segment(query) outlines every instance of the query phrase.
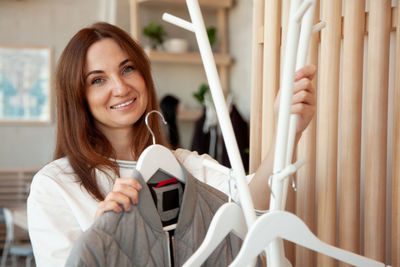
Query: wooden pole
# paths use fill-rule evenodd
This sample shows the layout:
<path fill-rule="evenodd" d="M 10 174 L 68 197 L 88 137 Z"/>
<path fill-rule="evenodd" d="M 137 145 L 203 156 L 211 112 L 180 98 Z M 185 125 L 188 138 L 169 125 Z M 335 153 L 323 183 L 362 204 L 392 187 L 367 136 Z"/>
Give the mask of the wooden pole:
<path fill-rule="evenodd" d="M 285 58 L 286 46 L 287 35 L 288 27 L 288 21 L 290 9 L 290 0 L 282 0 L 281 9 L 281 51 L 280 62 L 284 62 Z M 282 72 L 283 64 L 281 64 L 280 67 L 280 73 Z"/>
<path fill-rule="evenodd" d="M 252 53 L 251 88 L 251 106 L 250 129 L 250 159 L 249 170 L 251 174 L 256 171 L 261 161 L 261 141 L 262 127 L 261 123 L 262 119 L 262 84 L 263 76 L 262 78 L 263 68 L 262 64 L 263 50 L 262 37 L 261 39 L 264 14 L 264 4 L 263 0 L 253 0 L 253 8 Z"/>
<path fill-rule="evenodd" d="M 265 157 L 270 149 L 273 142 L 274 130 L 274 99 L 279 88 L 280 42 L 281 11 L 280 0 L 271 0 L 265 2 L 264 21 L 264 36 L 263 77 L 263 85 L 262 130 L 262 150 L 261 154 L 263 159 Z"/>
<path fill-rule="evenodd" d="M 220 8 L 217 10 L 217 14 L 218 36 L 218 40 L 220 41 L 219 46 L 219 52 L 223 54 L 229 53 L 228 52 L 228 42 L 227 44 L 228 37 L 227 14 L 227 12 L 225 8 Z M 227 65 L 222 65 L 218 66 L 218 71 L 221 83 L 221 86 L 225 96 L 226 96 L 229 91 L 229 70 Z"/>
<path fill-rule="evenodd" d="M 391 258 L 392 258 L 391 262 L 392 266 L 400 266 L 400 196 L 400 75 L 398 75 L 400 71 L 400 4 L 398 1 L 397 5 L 396 26 L 396 49 L 395 74 L 394 108 L 393 121 L 394 119 L 393 132 L 393 158 L 392 197 L 392 223 Z"/>
<path fill-rule="evenodd" d="M 335 245 L 336 235 L 336 201 L 337 179 L 337 153 L 338 121 L 338 105 L 340 54 L 341 26 L 341 17 L 342 1 L 325 0 L 321 5 L 322 9 L 322 21 L 326 21 L 326 26 L 321 33 L 321 45 L 320 78 L 318 100 L 318 113 L 317 122 L 318 126 L 317 149 L 317 176 L 318 192 L 317 201 L 318 205 L 317 234 L 320 239 L 330 244 Z M 317 266 L 335 266 L 335 261 L 331 258 L 319 254 L 317 257 Z"/>
<path fill-rule="evenodd" d="M 314 118 L 302 135 L 298 145 L 297 159 L 306 159 L 307 164 L 297 171 L 297 185 L 296 214 L 305 222 L 312 232 L 315 232 L 315 183 L 316 149 L 316 118 Z M 300 246 L 296 246 L 296 262 L 295 266 L 306 266 L 313 267 L 315 264 L 315 253 Z M 308 57 L 308 63 L 315 65 L 318 69 L 318 57 L 319 37 L 319 33 L 313 35 L 310 41 L 310 47 Z M 314 17 L 314 24 L 318 22 L 320 17 L 319 13 L 320 7 L 318 0 L 316 2 Z M 313 81 L 313 86 L 317 89 L 318 71 Z"/>
<path fill-rule="evenodd" d="M 339 244 L 342 248 L 356 253 L 360 253 L 360 177 L 361 155 L 361 138 L 362 104 L 363 68 L 363 56 L 365 21 L 365 0 L 348 0 L 344 2 L 344 17 L 342 87 L 340 102 L 341 109 L 340 148 L 340 200 L 339 223 Z M 340 266 L 350 266 L 350 265 L 340 262 Z"/>
<path fill-rule="evenodd" d="M 139 19 L 138 4 L 137 0 L 130 0 L 130 27 L 131 37 L 138 41 L 139 37 Z"/>
<path fill-rule="evenodd" d="M 224 54 L 228 52 L 228 33 L 227 16 L 227 12 L 225 8 L 219 8 L 217 11 L 217 18 L 218 32 L 219 48 L 219 52 Z"/>
<path fill-rule="evenodd" d="M 385 261 L 385 252 L 386 244 L 385 240 L 386 204 L 386 178 L 387 138 L 388 78 L 389 56 L 389 37 L 391 25 L 390 8 L 391 4 L 391 0 L 370 0 L 369 10 L 368 51 L 367 74 L 367 83 L 365 103 L 365 186 L 365 234 L 364 251 L 366 256 L 381 261 Z"/>
<path fill-rule="evenodd" d="M 280 0 L 274 0 L 270 1 L 266 1 L 264 11 L 264 31 L 263 36 L 264 40 L 263 61 L 263 67 L 262 112 L 262 122 L 261 159 L 263 159 L 271 148 L 274 140 L 273 138 L 275 129 L 274 120 L 274 100 L 279 87 L 279 76 L 280 42 L 281 9 L 280 4 Z M 270 197 L 269 194 L 267 197 L 269 202 Z"/>

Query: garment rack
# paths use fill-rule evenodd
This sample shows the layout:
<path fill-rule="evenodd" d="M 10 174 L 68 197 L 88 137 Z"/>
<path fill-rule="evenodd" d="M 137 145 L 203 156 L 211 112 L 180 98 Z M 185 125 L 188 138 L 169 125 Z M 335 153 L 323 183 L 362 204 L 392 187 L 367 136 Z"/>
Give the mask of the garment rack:
<path fill-rule="evenodd" d="M 294 173 L 302 165 L 301 161 L 291 165 L 297 119 L 295 115 L 290 115 L 290 111 L 292 99 L 295 69 L 304 66 L 311 34 L 323 28 L 323 23 L 312 26 L 315 4 L 315 0 L 291 0 L 289 24 L 285 61 L 282 80 L 282 88 L 278 121 L 271 191 L 272 189 L 270 211 L 282 211 L 285 205 L 288 180 L 289 175 Z M 232 168 L 232 175 L 236 180 L 241 204 L 246 222 L 250 233 L 256 220 L 255 212 L 246 179 L 243 165 L 224 97 L 205 27 L 198 0 L 186 0 L 192 23 L 166 13 L 162 16 L 164 20 L 195 33 L 214 104 Z M 277 238 L 268 245 L 267 254 L 268 266 L 286 266 L 290 264 L 284 256 L 283 242 Z M 282 219 L 284 213 L 276 215 Z M 268 219 L 269 214 L 264 214 L 264 218 Z M 295 215 L 289 215 L 300 221 Z M 245 242 L 249 240 L 246 235 Z"/>

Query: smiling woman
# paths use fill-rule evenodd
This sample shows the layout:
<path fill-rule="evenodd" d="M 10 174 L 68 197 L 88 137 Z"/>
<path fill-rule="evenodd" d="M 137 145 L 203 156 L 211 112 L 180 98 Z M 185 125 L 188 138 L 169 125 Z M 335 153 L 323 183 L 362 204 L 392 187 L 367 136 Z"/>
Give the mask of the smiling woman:
<path fill-rule="evenodd" d="M 127 33 L 116 27 L 106 23 L 96 23 L 89 28 L 85 28 L 76 33 L 66 46 L 59 60 L 56 75 L 57 115 L 57 136 L 55 160 L 38 172 L 32 183 L 28 204 L 28 218 L 30 235 L 34 249 L 36 261 L 39 266 L 63 266 L 73 242 L 81 232 L 87 229 L 97 217 L 106 211 L 113 210 L 117 213 L 121 211 L 120 203 L 126 210 L 130 209 L 130 203 L 137 204 L 138 192 L 142 186 L 133 178 L 118 178 L 130 177 L 134 162 L 145 148 L 152 143 L 151 136 L 146 127 L 143 114 L 158 108 L 157 99 L 150 71 L 150 63 L 142 48 L 130 38 Z M 159 118 L 155 116 L 149 123 L 159 144 L 167 145 L 161 133 Z"/>

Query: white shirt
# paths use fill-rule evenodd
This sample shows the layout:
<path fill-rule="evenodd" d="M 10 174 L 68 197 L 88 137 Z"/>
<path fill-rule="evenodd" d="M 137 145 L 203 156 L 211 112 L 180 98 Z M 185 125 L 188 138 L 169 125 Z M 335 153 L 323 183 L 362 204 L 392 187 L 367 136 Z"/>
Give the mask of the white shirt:
<path fill-rule="evenodd" d="M 74 243 L 83 231 L 87 230 L 92 224 L 99 203 L 78 183 L 71 166 L 66 158 L 61 158 L 50 163 L 44 167 L 34 176 L 28 200 L 28 223 L 29 233 L 37 266 L 64 266 L 65 262 Z M 179 162 L 197 179 L 227 194 L 231 193 L 233 199 L 237 200 L 237 190 L 230 191 L 228 183 L 229 177 L 213 169 L 204 167 L 202 163 L 203 159 L 213 160 L 209 155 L 198 155 L 197 153 L 182 149 L 177 149 L 174 153 Z M 96 179 L 101 190 L 106 194 L 112 190 L 113 180 L 109 180 L 105 174 L 100 171 L 96 170 Z M 117 161 L 121 177 L 131 177 L 135 162 L 125 161 Z M 249 182 L 252 177 L 247 177 Z M 110 176 L 115 179 L 114 175 Z"/>

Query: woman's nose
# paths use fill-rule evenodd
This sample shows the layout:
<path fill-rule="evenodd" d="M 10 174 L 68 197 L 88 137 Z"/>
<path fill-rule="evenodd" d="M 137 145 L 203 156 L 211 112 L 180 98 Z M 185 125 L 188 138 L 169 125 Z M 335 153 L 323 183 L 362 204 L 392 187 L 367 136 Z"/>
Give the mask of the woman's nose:
<path fill-rule="evenodd" d="M 112 92 L 114 96 L 122 96 L 126 95 L 129 91 L 129 87 L 127 83 L 120 77 L 113 77 L 112 80 L 113 80 L 112 87 Z"/>

